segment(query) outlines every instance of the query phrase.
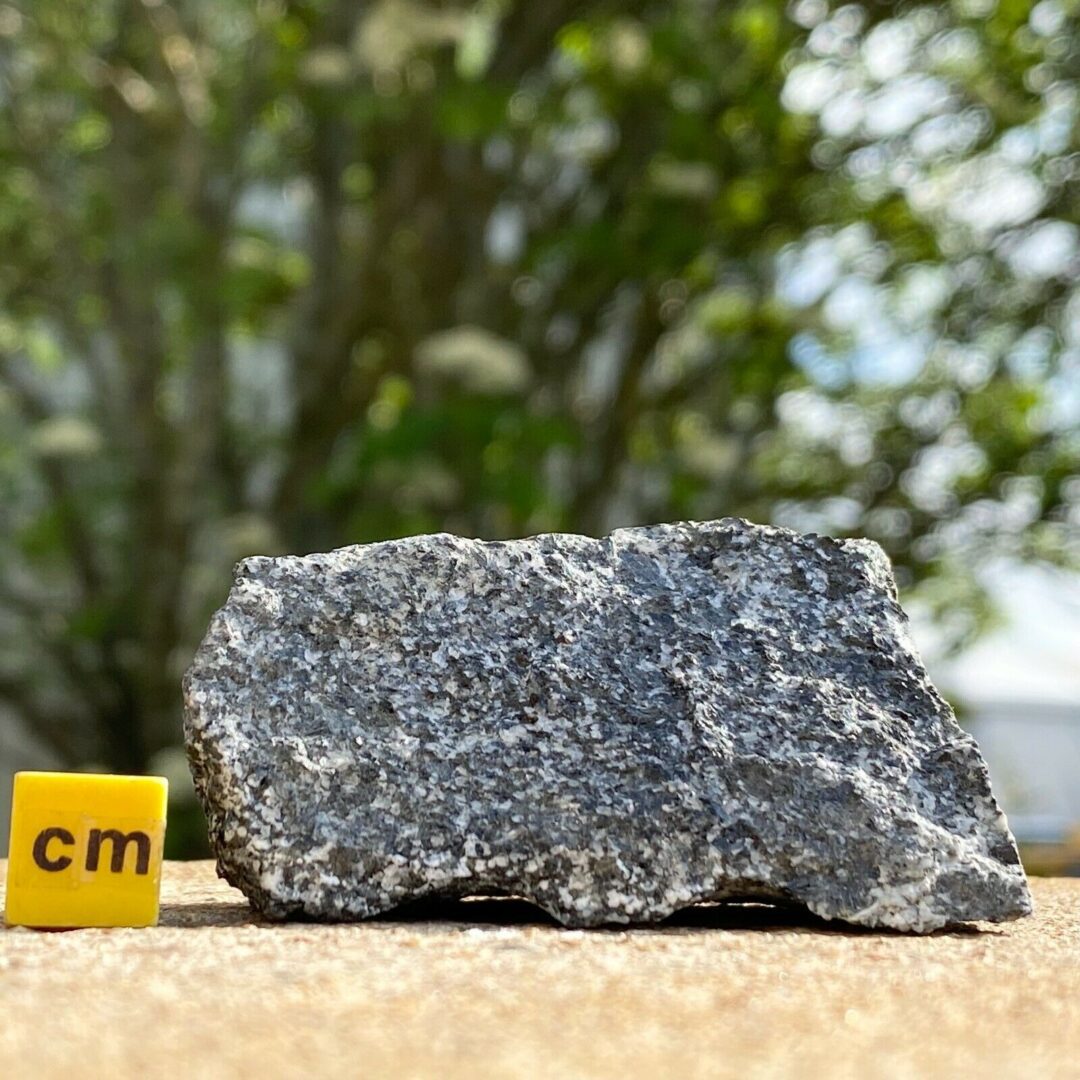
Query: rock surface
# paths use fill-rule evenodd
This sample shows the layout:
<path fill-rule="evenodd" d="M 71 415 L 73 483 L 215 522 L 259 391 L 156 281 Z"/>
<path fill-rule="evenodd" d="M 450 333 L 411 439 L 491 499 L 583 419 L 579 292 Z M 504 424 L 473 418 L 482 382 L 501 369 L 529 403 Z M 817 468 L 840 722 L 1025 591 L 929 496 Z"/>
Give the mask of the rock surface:
<path fill-rule="evenodd" d="M 228 603 L 217 613 L 185 679 L 187 749 L 221 872 L 266 916 L 339 920 L 371 916 L 418 897 L 507 893 L 525 896 L 568 926 L 657 921 L 695 901 L 755 897 L 802 904 L 824 918 L 922 932 L 968 920 L 1006 921 L 1031 911 L 1027 882 L 977 748 L 930 683 L 912 646 L 885 555 L 873 543 L 808 536 L 729 520 L 620 530 L 602 541 L 564 534 L 491 544 L 445 535 L 417 537 L 303 557 L 249 558 L 239 565 Z"/>

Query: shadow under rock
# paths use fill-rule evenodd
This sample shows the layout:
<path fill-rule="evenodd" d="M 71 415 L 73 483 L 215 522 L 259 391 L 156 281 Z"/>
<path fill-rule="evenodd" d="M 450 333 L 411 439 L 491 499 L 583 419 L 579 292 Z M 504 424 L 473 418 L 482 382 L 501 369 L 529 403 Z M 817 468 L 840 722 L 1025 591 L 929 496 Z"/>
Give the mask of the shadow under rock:
<path fill-rule="evenodd" d="M 901 931 L 869 928 L 824 919 L 797 904 L 728 901 L 698 903 L 677 911 L 660 923 L 641 926 L 610 924 L 589 932 L 677 933 L 682 934 L 715 931 L 787 931 L 856 936 L 872 935 L 909 937 Z M 498 927 L 531 926 L 559 929 L 561 924 L 541 908 L 524 898 L 509 896 L 480 896 L 460 898 L 428 898 L 412 901 L 365 921 L 372 924 L 448 924 L 462 928 L 482 926 Z M 245 925 L 271 927 L 284 924 L 261 917 L 243 903 L 210 902 L 189 904 L 163 904 L 158 925 L 173 928 L 227 927 Z M 973 925 L 960 925 L 933 932 L 932 936 L 975 936 L 1002 932 Z M 318 926 L 320 921 L 303 918 L 292 921 Z"/>
<path fill-rule="evenodd" d="M 609 924 L 589 932 L 686 933 L 713 931 L 757 931 L 782 930 L 857 936 L 871 935 L 905 937 L 976 936 L 1003 932 L 983 926 L 960 924 L 934 931 L 929 935 L 914 935 L 888 928 L 871 928 L 822 918 L 801 905 L 793 903 L 732 900 L 694 904 L 675 912 L 659 923 L 643 925 Z M 479 896 L 462 898 L 427 898 L 406 903 L 368 921 L 380 923 L 447 923 L 465 926 L 540 926 L 560 928 L 561 924 L 539 906 L 524 898 L 511 896 Z"/>
<path fill-rule="evenodd" d="M 654 932 L 668 930 L 755 930 L 795 927 L 833 931 L 839 926 L 814 915 L 806 909 L 795 905 L 740 902 L 710 902 L 696 904 L 679 910 L 660 922 L 634 926 L 615 922 L 591 929 L 595 932 Z M 428 898 L 406 903 L 371 920 L 379 922 L 435 922 L 456 924 L 504 926 L 527 925 L 559 927 L 560 923 L 540 907 L 521 897 L 484 896 L 460 898 Z M 854 929 L 840 925 L 839 929 Z"/>

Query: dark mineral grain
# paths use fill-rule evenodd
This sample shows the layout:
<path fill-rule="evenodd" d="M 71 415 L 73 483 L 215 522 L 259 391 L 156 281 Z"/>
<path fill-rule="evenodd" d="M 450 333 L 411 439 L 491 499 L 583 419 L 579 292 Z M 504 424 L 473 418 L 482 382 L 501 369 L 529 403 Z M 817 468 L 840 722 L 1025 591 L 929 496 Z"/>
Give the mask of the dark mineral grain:
<path fill-rule="evenodd" d="M 872 542 L 835 540 L 730 520 L 620 530 L 601 540 L 565 534 L 492 544 L 448 535 L 423 536 L 302 557 L 250 558 L 239 565 L 231 595 L 215 616 L 185 681 L 187 746 L 220 870 L 266 916 L 340 920 L 371 916 L 416 898 L 508 893 L 526 898 L 569 926 L 653 922 L 697 901 L 747 898 L 795 902 L 828 919 L 921 932 L 968 920 L 1008 920 L 1030 912 L 1028 884 L 978 750 L 932 685 L 912 645 L 885 555 Z"/>

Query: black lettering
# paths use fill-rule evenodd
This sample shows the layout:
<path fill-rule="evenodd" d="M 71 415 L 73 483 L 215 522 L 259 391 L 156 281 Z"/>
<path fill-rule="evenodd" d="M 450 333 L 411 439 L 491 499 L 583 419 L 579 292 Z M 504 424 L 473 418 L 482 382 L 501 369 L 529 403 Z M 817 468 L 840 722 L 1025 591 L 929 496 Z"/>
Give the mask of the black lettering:
<path fill-rule="evenodd" d="M 48 854 L 48 845 L 54 839 L 67 846 L 73 846 L 75 842 L 75 837 L 70 831 L 61 827 L 49 827 L 42 830 L 35 840 L 33 847 L 33 859 L 40 868 L 48 872 L 56 872 L 64 870 L 72 864 L 72 859 L 66 855 L 61 855 L 55 858 L 50 858 Z"/>
<path fill-rule="evenodd" d="M 137 847 L 136 874 L 143 875 L 148 874 L 151 848 L 151 839 L 145 832 L 135 831 L 125 834 L 115 829 L 92 829 L 90 833 L 86 859 L 86 871 L 96 871 L 99 865 L 102 842 L 108 840 L 112 845 L 110 868 L 113 873 L 123 872 L 126 851 L 128 844 L 135 843 Z"/>

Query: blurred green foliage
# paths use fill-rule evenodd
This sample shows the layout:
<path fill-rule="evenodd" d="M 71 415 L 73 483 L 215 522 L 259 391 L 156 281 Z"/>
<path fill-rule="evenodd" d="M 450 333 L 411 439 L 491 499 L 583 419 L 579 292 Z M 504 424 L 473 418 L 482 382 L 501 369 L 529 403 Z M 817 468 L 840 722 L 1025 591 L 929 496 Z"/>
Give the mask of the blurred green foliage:
<path fill-rule="evenodd" d="M 838 5 L 819 0 L 423 3 L 419 0 L 36 0 L 0 4 L 0 279 L 1 696 L 12 717 L 61 761 L 141 771 L 179 741 L 179 678 L 239 556 L 316 549 L 439 529 L 495 538 L 563 528 L 593 532 L 642 521 L 730 514 L 880 540 L 895 560 L 903 586 L 922 590 L 959 642 L 986 616 L 973 573 L 990 552 L 1061 560 L 1077 554 L 1080 303 L 1076 300 L 1079 44 L 1073 0 Z"/>

